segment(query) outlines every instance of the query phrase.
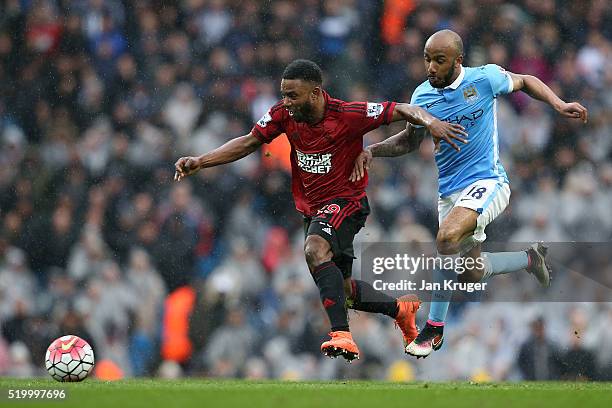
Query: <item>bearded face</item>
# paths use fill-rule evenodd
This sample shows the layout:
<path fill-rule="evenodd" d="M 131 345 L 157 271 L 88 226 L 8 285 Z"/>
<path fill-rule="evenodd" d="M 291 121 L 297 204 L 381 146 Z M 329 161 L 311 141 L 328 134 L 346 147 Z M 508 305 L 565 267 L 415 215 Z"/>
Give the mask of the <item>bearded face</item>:
<path fill-rule="evenodd" d="M 283 98 L 283 106 L 289 113 L 296 122 L 307 123 L 312 123 L 314 119 L 315 101 L 320 88 L 311 82 L 306 81 L 299 79 L 283 79 L 281 82 L 281 94 Z"/>
<path fill-rule="evenodd" d="M 301 105 L 293 105 L 292 108 L 288 109 L 289 113 L 293 118 L 297 122 L 301 122 L 308 123 L 312 122 L 313 118 L 314 106 L 310 101 L 306 101 Z"/>

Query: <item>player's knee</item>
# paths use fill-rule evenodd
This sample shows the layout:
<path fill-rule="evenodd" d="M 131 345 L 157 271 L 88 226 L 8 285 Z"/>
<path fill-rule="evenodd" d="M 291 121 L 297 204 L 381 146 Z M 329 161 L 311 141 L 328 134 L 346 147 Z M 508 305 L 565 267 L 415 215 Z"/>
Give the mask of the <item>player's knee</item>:
<path fill-rule="evenodd" d="M 462 236 L 461 232 L 457 229 L 449 228 L 444 228 L 439 230 L 436 239 L 436 243 L 437 249 L 440 254 L 448 255 L 458 253 L 461 240 Z"/>
<path fill-rule="evenodd" d="M 305 257 L 308 265 L 311 271 L 322 263 L 330 261 L 332 257 L 331 248 L 328 242 L 323 238 L 316 235 L 311 235 L 307 237 L 304 248 Z"/>

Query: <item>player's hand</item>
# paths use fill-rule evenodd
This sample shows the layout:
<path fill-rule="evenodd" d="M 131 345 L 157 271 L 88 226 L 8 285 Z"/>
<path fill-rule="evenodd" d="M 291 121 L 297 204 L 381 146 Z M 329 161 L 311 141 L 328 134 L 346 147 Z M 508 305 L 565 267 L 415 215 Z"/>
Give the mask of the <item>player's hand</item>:
<path fill-rule="evenodd" d="M 364 177 L 366 169 L 368 171 L 373 157 L 371 151 L 368 149 L 364 149 L 357 157 L 350 177 L 349 178 L 350 182 L 355 182 L 360 180 Z"/>
<path fill-rule="evenodd" d="M 573 102 L 571 103 L 565 103 L 560 106 L 557 110 L 559 113 L 565 117 L 571 118 L 582 119 L 583 123 L 587 123 L 588 117 L 588 110 L 578 102 Z"/>
<path fill-rule="evenodd" d="M 436 119 L 427 127 L 436 145 L 439 145 L 440 140 L 443 140 L 450 144 L 455 150 L 460 151 L 460 147 L 453 141 L 453 139 L 463 143 L 467 143 L 467 137 L 468 135 L 465 131 L 464 127 L 458 124 L 450 123 Z"/>
<path fill-rule="evenodd" d="M 175 164 L 175 171 L 174 180 L 179 181 L 184 178 L 196 172 L 200 169 L 197 157 L 180 157 Z"/>

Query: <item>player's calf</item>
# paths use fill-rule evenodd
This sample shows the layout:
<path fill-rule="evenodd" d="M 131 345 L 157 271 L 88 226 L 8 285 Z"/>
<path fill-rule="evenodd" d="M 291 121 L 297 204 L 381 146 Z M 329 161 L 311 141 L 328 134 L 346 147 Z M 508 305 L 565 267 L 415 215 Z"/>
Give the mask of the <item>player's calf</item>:
<path fill-rule="evenodd" d="M 331 248 L 328 242 L 324 239 L 316 235 L 311 235 L 307 237 L 305 245 L 305 254 L 307 262 L 314 280 L 319 290 L 320 298 L 325 311 L 329 318 L 332 332 L 339 331 L 349 331 L 347 312 L 345 307 L 346 299 L 344 291 L 342 273 L 336 264 L 331 260 L 332 256 Z"/>

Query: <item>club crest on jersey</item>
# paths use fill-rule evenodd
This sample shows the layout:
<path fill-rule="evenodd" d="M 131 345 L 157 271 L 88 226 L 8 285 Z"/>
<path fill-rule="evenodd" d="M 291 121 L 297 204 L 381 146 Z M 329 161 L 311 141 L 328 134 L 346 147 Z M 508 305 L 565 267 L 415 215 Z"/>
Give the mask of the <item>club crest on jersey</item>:
<path fill-rule="evenodd" d="M 367 103 L 367 109 L 366 113 L 367 117 L 372 117 L 376 119 L 383 111 L 383 105 L 380 103 Z"/>
<path fill-rule="evenodd" d="M 272 121 L 272 118 L 270 114 L 270 111 L 268 111 L 257 123 L 260 127 L 265 128 L 270 121 Z"/>
<path fill-rule="evenodd" d="M 479 96 L 478 92 L 474 84 L 466 86 L 462 89 L 464 98 L 469 105 L 477 100 L 478 100 Z"/>
<path fill-rule="evenodd" d="M 318 174 L 326 174 L 331 170 L 332 164 L 331 165 L 332 154 L 328 153 L 321 153 L 309 154 L 301 152 L 298 150 L 296 150 L 297 163 L 301 170 L 311 173 Z"/>
<path fill-rule="evenodd" d="M 329 215 L 338 213 L 340 210 L 340 206 L 337 204 L 333 203 L 324 206 L 320 209 L 318 210 L 317 215 L 328 214 L 330 214 Z M 322 222 L 320 222 L 321 225 L 325 224 Z"/>

